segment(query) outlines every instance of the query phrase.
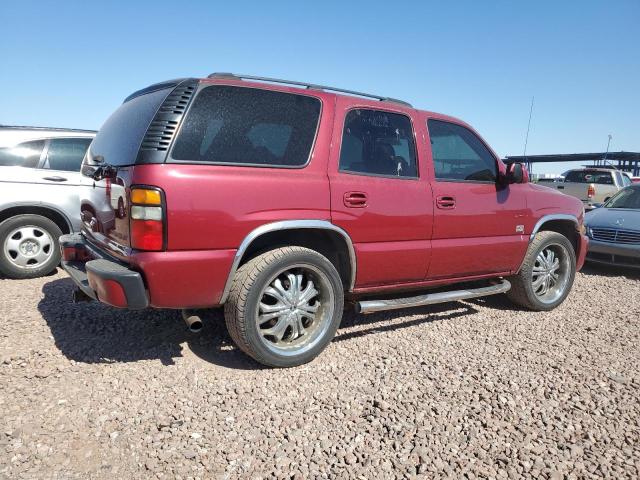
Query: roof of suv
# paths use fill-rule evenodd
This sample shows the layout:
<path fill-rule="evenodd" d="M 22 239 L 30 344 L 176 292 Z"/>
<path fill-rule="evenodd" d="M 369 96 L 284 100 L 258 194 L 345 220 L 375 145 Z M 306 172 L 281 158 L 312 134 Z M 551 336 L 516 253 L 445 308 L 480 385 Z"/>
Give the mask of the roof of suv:
<path fill-rule="evenodd" d="M 125 98 L 123 104 L 139 96 L 156 91 L 177 86 L 186 81 L 229 84 L 252 86 L 256 88 L 261 88 L 300 93 L 308 90 L 319 94 L 351 98 L 355 101 L 359 98 L 363 101 L 373 103 L 377 101 L 391 106 L 414 110 L 445 121 L 453 121 L 475 131 L 470 125 L 458 118 L 445 114 L 415 108 L 408 102 L 390 97 L 382 96 L 334 87 L 303 82 L 286 80 L 266 77 L 217 72 L 209 75 L 205 78 L 185 77 L 159 82 L 134 92 Z"/>
<path fill-rule="evenodd" d="M 209 75 L 207 78 L 212 79 L 222 79 L 245 80 L 290 85 L 298 87 L 303 87 L 307 89 L 320 90 L 355 96 L 375 99 L 381 101 L 396 103 L 408 107 L 413 107 L 410 103 L 398 99 L 350 90 L 322 85 L 273 78 L 247 75 L 239 75 L 231 73 L 223 73 L 217 72 Z"/>
<path fill-rule="evenodd" d="M 52 138 L 66 138 L 70 137 L 75 138 L 92 138 L 96 135 L 96 131 L 88 130 L 57 128 L 25 126 L 14 126 L 0 125 L 0 147 L 12 146 L 22 142 Z"/>

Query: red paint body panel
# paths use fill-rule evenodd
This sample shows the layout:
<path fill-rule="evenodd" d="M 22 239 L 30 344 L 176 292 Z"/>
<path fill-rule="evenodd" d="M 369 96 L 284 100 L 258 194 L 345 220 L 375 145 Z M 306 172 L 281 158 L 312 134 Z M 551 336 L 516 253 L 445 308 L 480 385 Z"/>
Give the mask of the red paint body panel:
<path fill-rule="evenodd" d="M 261 225 L 284 220 L 326 220 L 343 229 L 352 241 L 356 256 L 356 277 L 354 293 L 364 293 L 409 290 L 511 274 L 519 270 L 536 222 L 545 215 L 556 214 L 573 215 L 582 223 L 582 202 L 551 189 L 527 183 L 507 186 L 484 183 L 436 181 L 434 173 L 427 120 L 431 118 L 452 122 L 473 129 L 458 119 L 389 102 L 382 102 L 320 91 L 230 79 L 208 79 L 201 82 L 273 90 L 313 96 L 321 100 L 322 108 L 316 137 L 309 164 L 302 168 L 280 168 L 174 163 L 140 165 L 122 168 L 107 190 L 106 182 L 86 182 L 82 208 L 96 219 L 89 232 L 93 242 L 143 274 L 152 306 L 160 308 L 208 307 L 219 304 L 238 248 L 250 232 Z M 338 168 L 345 114 L 353 108 L 379 109 L 409 116 L 414 129 L 419 179 L 402 179 L 340 172 Z M 166 252 L 145 252 L 131 249 L 129 234 L 128 193 L 132 185 L 156 186 L 163 190 L 165 205 Z M 366 205 L 349 205 L 344 197 L 353 193 L 366 193 Z M 455 208 L 438 208 L 438 197 L 455 198 Z M 578 266 L 583 266 L 587 240 L 583 236 L 578 254 Z M 494 152 L 499 173 L 507 169 Z"/>
<path fill-rule="evenodd" d="M 430 241 L 403 241 L 401 242 L 379 242 L 363 243 L 354 245 L 358 262 L 356 285 L 364 287 L 374 285 L 398 283 L 423 280 L 426 273 L 425 269 L 428 264 L 431 253 Z"/>
<path fill-rule="evenodd" d="M 585 235 L 580 235 L 580 244 L 578 249 L 578 253 L 577 257 L 576 266 L 577 272 L 583 268 L 585 261 L 588 248 L 588 237 Z"/>
<path fill-rule="evenodd" d="M 150 305 L 157 308 L 192 308 L 212 306 L 218 303 L 223 291 L 236 250 L 221 249 L 219 250 L 202 250 L 167 252 L 140 252 L 131 256 L 132 267 L 142 273 L 149 293 Z"/>

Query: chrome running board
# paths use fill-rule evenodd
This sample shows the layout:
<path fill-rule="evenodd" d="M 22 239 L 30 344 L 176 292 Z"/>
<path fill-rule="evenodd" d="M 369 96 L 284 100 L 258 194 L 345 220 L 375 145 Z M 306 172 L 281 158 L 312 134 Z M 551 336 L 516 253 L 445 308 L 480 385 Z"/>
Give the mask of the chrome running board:
<path fill-rule="evenodd" d="M 356 312 L 366 314 L 381 311 L 399 309 L 450 302 L 504 293 L 510 289 L 511 285 L 509 281 L 503 279 L 497 284 L 479 288 L 458 290 L 426 294 L 413 297 L 384 300 L 370 300 L 360 301 L 356 303 Z"/>

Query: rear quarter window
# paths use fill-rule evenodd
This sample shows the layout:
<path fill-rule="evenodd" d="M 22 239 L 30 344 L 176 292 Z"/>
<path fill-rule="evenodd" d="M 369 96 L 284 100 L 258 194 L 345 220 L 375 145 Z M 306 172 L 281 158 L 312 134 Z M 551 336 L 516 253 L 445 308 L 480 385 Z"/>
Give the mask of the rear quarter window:
<path fill-rule="evenodd" d="M 320 100 L 313 97 L 252 88 L 225 86 L 210 86 L 202 89 L 195 99 L 186 116 L 171 153 L 171 158 L 176 161 L 278 167 L 302 167 L 308 163 L 318 124 L 321 107 Z"/>

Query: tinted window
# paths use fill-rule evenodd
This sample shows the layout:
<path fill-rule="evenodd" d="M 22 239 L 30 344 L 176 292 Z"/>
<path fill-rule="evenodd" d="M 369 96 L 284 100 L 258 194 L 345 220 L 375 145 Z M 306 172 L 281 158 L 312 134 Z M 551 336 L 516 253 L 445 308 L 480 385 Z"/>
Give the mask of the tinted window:
<path fill-rule="evenodd" d="M 24 142 L 11 147 L 0 148 L 0 166 L 20 166 L 30 168 L 37 168 L 45 143 L 44 139 L 34 141 Z"/>
<path fill-rule="evenodd" d="M 172 158 L 176 160 L 233 164 L 298 167 L 305 165 L 309 158 L 318 122 L 321 105 L 318 99 L 306 96 L 249 88 L 225 86 L 212 86 L 203 89 L 196 98 L 185 119 L 172 152 Z"/>
<path fill-rule="evenodd" d="M 567 172 L 565 176 L 565 182 L 574 183 L 589 183 L 610 185 L 614 184 L 611 172 L 605 172 L 590 170 L 575 170 Z"/>
<path fill-rule="evenodd" d="M 417 174 L 415 147 L 411 122 L 407 116 L 383 111 L 362 109 L 348 111 L 345 120 L 340 157 L 340 171 L 408 178 L 415 178 Z"/>
<path fill-rule="evenodd" d="M 115 166 L 135 165 L 139 147 L 149 125 L 160 105 L 172 90 L 172 88 L 167 88 L 138 96 L 124 103 L 108 118 L 99 131 L 91 146 L 91 156 L 103 156 L 105 162 Z"/>
<path fill-rule="evenodd" d="M 495 158 L 477 136 L 466 128 L 452 123 L 436 120 L 428 120 L 428 127 L 431 143 L 435 174 L 437 179 L 457 181 L 478 181 L 495 182 L 497 173 L 497 167 Z"/>
<path fill-rule="evenodd" d="M 44 167 L 52 170 L 75 171 L 79 171 L 85 153 L 92 139 L 88 138 L 60 138 L 58 139 L 51 139 L 48 147 L 47 156 Z"/>

